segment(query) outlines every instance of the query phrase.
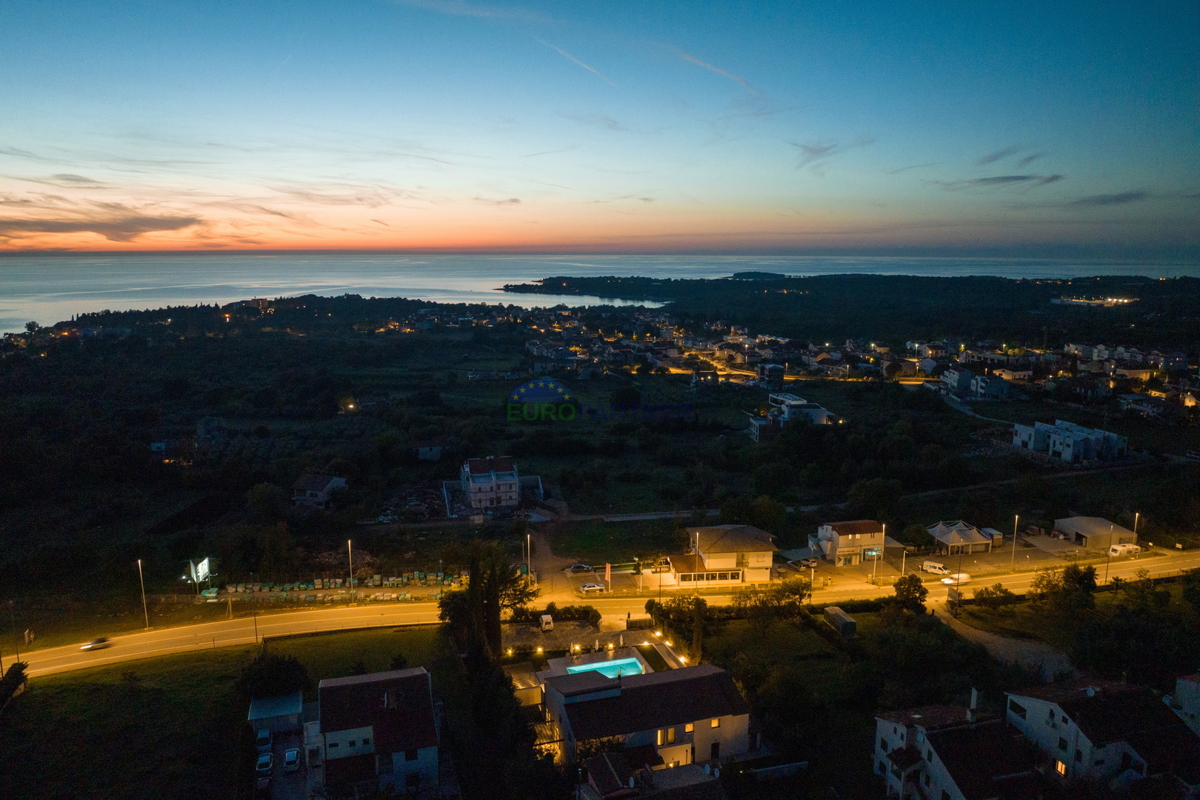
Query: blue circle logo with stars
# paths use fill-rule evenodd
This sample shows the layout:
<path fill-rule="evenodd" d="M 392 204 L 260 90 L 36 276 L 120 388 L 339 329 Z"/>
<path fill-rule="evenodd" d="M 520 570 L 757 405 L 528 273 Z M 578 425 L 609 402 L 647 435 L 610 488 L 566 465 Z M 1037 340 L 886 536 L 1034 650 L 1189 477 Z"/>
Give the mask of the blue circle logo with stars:
<path fill-rule="evenodd" d="M 558 404 L 573 402 L 573 396 L 560 382 L 548 377 L 544 377 L 532 380 L 520 386 L 513 391 L 508 399 L 510 403 Z"/>

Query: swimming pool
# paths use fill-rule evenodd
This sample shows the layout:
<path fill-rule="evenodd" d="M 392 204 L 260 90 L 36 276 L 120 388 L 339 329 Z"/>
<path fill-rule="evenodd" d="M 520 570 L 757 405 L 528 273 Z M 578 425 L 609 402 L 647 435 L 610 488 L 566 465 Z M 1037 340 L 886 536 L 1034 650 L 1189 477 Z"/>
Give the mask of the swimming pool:
<path fill-rule="evenodd" d="M 571 666 L 566 667 L 568 674 L 575 674 L 587 671 L 596 671 L 609 678 L 616 678 L 620 675 L 635 675 L 642 674 L 644 670 L 641 662 L 636 658 L 626 658 Z"/>

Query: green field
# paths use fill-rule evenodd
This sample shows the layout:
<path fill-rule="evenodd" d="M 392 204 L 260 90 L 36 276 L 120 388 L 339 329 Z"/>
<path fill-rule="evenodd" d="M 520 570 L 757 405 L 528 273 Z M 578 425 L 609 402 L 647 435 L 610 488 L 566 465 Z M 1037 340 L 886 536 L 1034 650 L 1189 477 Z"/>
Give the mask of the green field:
<path fill-rule="evenodd" d="M 27 692 L 14 700 L 5 712 L 0 732 L 0 797 L 16 800 L 51 798 L 200 799 L 235 796 L 239 785 L 249 784 L 253 769 L 253 748 L 245 718 L 247 705 L 233 684 L 256 651 L 250 647 L 236 647 L 134 662 L 32 679 Z M 403 654 L 410 666 L 436 664 L 443 650 L 439 632 L 432 628 L 406 631 L 369 631 L 281 640 L 270 645 L 273 651 L 293 655 L 305 664 L 313 681 L 353 674 L 358 661 L 370 671 L 386 669 L 394 655 Z"/>
<path fill-rule="evenodd" d="M 590 564 L 626 563 L 640 557 L 644 559 L 659 555 L 679 552 L 683 544 L 675 535 L 676 523 L 674 519 L 651 520 L 620 522 L 586 521 L 559 525 L 552 533 L 552 549 L 557 556 L 574 559 Z M 685 515 L 682 522 L 692 524 Z"/>

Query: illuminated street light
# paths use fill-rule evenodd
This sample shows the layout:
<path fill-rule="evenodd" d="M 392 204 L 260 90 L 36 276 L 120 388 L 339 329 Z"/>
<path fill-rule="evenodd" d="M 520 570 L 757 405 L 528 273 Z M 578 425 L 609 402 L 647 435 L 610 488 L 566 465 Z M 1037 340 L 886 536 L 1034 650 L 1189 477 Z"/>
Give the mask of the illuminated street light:
<path fill-rule="evenodd" d="M 138 558 L 137 562 L 139 574 L 139 581 L 141 588 L 141 594 L 143 606 L 145 622 L 145 627 L 149 629 L 148 612 L 144 587 L 144 582 L 142 566 L 142 560 Z"/>

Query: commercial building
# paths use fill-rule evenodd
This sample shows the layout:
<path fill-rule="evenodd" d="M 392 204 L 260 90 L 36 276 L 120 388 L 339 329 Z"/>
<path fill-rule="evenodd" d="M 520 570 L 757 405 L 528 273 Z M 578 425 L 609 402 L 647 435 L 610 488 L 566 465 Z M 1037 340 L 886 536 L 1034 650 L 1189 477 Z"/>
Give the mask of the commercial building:
<path fill-rule="evenodd" d="M 1054 532 L 1060 534 L 1065 539 L 1088 549 L 1106 551 L 1114 544 L 1136 544 L 1137 536 L 1133 531 L 1102 518 L 1094 517 L 1077 516 L 1068 518 L 1056 519 L 1054 523 Z"/>
<path fill-rule="evenodd" d="M 726 584 L 770 581 L 773 555 L 779 549 L 773 544 L 774 536 L 753 526 L 729 525 L 688 528 L 689 554 L 669 556 L 671 573 L 680 587 L 687 588 Z"/>
<path fill-rule="evenodd" d="M 874 520 L 853 520 L 848 521 L 825 523 L 820 526 L 815 537 L 810 534 L 809 545 L 815 552 L 819 550 L 825 558 L 837 566 L 852 566 L 860 564 L 865 561 L 882 557 L 885 538 L 884 525 Z"/>

